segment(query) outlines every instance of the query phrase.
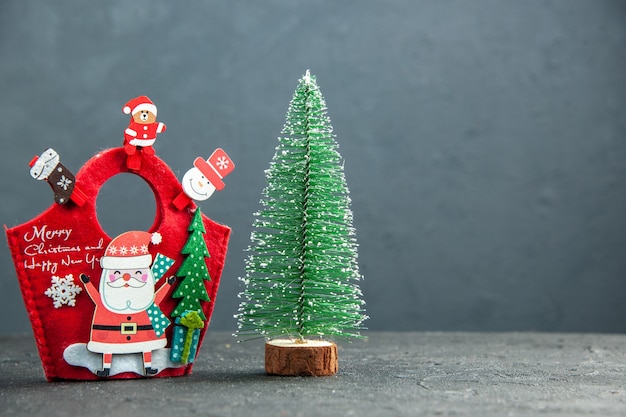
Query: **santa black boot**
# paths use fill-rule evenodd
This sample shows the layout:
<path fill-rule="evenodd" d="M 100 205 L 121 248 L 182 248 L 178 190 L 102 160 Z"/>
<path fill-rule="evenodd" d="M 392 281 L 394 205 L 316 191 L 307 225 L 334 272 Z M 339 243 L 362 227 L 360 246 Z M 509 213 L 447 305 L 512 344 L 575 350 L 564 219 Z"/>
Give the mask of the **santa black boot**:
<path fill-rule="evenodd" d="M 158 369 L 150 367 L 145 367 L 145 376 L 153 376 L 157 374 L 158 373 Z"/>
<path fill-rule="evenodd" d="M 158 369 L 152 367 L 152 352 L 143 352 L 143 358 L 144 364 L 145 376 L 153 376 L 157 374 L 158 373 Z"/>
<path fill-rule="evenodd" d="M 110 376 L 110 371 L 112 360 L 112 354 L 110 353 L 104 353 L 103 355 L 102 362 L 103 367 L 101 370 L 97 370 L 96 373 L 97 377 L 105 378 Z M 81 280 L 85 281 L 81 275 Z M 84 277 L 89 281 L 88 277 Z"/>

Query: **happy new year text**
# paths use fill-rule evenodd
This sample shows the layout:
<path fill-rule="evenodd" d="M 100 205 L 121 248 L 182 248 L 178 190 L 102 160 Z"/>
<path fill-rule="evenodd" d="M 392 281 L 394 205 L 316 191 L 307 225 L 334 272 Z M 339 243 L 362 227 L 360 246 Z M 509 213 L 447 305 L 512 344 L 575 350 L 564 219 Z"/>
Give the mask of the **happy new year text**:
<path fill-rule="evenodd" d="M 68 244 L 73 231 L 72 229 L 50 229 L 46 224 L 39 227 L 35 225 L 30 231 L 24 233 L 23 237 L 24 241 L 32 244 L 25 246 L 23 253 L 28 259 L 24 261 L 24 268 L 34 270 L 38 269 L 45 272 L 56 273 L 60 265 L 68 267 L 79 264 L 86 264 L 95 269 L 101 258 L 89 252 L 104 251 L 104 239 L 100 238 L 97 242 L 85 246 Z"/>

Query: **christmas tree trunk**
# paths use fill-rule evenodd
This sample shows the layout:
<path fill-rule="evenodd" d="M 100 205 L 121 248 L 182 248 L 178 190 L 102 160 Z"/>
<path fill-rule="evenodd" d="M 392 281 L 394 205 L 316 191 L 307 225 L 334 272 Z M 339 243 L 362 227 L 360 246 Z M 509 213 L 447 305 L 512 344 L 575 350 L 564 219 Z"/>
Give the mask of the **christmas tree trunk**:
<path fill-rule="evenodd" d="M 273 375 L 296 376 L 325 376 L 334 375 L 338 369 L 338 362 L 337 347 L 335 343 L 321 340 L 314 340 L 306 341 L 283 339 L 276 339 L 265 342 L 265 369 L 268 374 Z"/>
<path fill-rule="evenodd" d="M 307 72 L 297 87 L 287 113 L 286 122 L 270 167 L 266 172 L 268 184 L 263 192 L 262 209 L 255 216 L 248 257 L 246 263 L 245 289 L 241 295 L 243 299 L 237 316 L 239 323 L 238 336 L 246 337 L 256 333 L 268 339 L 266 346 L 266 369 L 268 373 L 282 375 L 331 375 L 337 371 L 337 350 L 335 344 L 321 340 L 326 337 L 360 337 L 361 324 L 366 318 L 363 309 L 362 294 L 356 282 L 361 279 L 357 261 L 357 249 L 348 189 L 343 171 L 343 164 L 326 110 L 326 105 L 314 77 Z"/>

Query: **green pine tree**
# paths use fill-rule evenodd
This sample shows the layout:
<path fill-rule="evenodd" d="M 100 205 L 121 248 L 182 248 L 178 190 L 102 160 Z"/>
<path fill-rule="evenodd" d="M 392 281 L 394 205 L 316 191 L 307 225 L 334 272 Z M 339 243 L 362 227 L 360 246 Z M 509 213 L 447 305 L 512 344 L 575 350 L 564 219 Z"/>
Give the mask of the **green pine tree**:
<path fill-rule="evenodd" d="M 361 292 L 357 283 L 361 278 L 357 261 L 357 246 L 348 190 L 343 170 L 343 163 L 326 109 L 326 104 L 314 77 L 308 71 L 300 81 L 289 106 L 284 127 L 270 167 L 266 172 L 267 182 L 261 201 L 262 208 L 255 216 L 243 282 L 246 288 L 240 295 L 242 301 L 237 315 L 239 336 L 247 337 L 257 333 L 266 338 L 287 337 L 302 339 L 321 336 L 360 337 L 359 331 L 366 317 Z"/>
<path fill-rule="evenodd" d="M 172 317 L 180 317 L 186 310 L 197 311 L 204 321 L 206 320 L 200 301 L 210 301 L 204 282 L 204 280 L 210 280 L 210 278 L 205 259 L 210 257 L 203 235 L 205 231 L 202 219 L 200 208 L 198 207 L 188 229 L 191 233 L 186 243 L 181 252 L 185 257 L 182 264 L 176 273 L 177 277 L 182 279 L 172 296 L 174 298 L 181 298 L 177 306 L 172 313 Z"/>

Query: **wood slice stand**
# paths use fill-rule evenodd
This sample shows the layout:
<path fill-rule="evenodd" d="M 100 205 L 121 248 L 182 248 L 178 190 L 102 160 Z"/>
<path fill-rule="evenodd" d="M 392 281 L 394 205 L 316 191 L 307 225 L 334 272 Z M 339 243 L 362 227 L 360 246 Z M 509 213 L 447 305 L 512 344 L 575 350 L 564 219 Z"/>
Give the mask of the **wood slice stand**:
<path fill-rule="evenodd" d="M 337 347 L 334 343 L 326 341 L 312 341 L 310 340 L 300 341 L 285 339 L 275 339 L 265 343 L 265 369 L 267 373 L 271 375 L 292 376 L 327 376 L 334 375 L 338 369 Z"/>

